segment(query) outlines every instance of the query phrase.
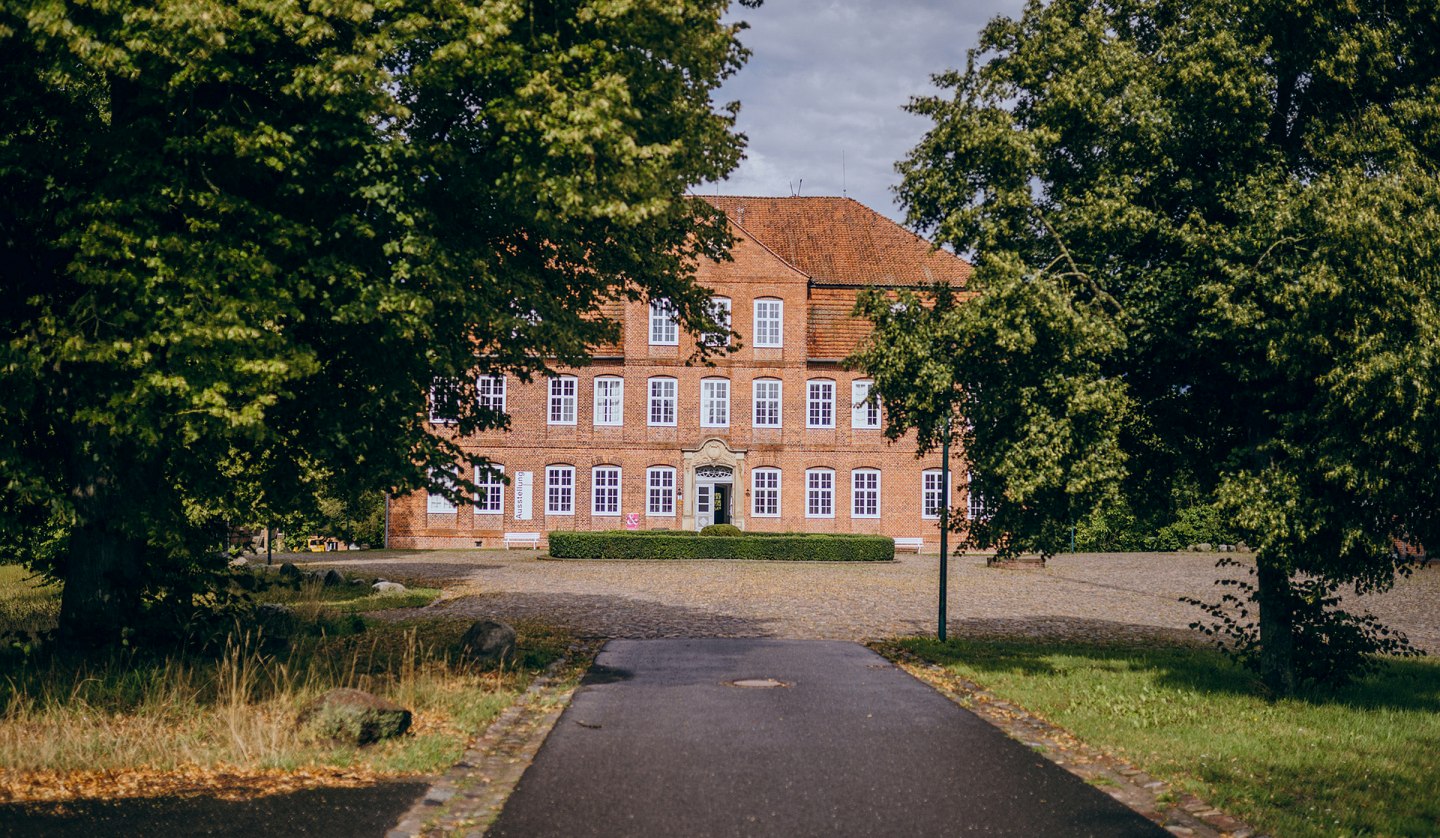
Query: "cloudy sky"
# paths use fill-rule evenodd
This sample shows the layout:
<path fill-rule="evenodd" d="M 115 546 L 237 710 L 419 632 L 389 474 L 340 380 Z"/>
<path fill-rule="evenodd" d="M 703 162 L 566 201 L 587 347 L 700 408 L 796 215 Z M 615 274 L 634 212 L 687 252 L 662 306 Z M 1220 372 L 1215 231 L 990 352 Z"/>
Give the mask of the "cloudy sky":
<path fill-rule="evenodd" d="M 911 96 L 933 90 L 930 75 L 963 65 L 966 51 L 976 43 L 980 27 L 996 14 L 1019 15 L 1021 0 L 769 0 L 759 9 L 734 8 L 734 16 L 751 23 L 741 40 L 754 53 L 746 67 L 719 92 L 718 101 L 741 101 L 739 128 L 749 136 L 748 158 L 727 181 L 703 189 L 731 195 L 847 195 L 899 221 L 903 217 L 891 190 L 900 180 L 892 167 L 918 142 L 929 122 L 901 111 Z"/>

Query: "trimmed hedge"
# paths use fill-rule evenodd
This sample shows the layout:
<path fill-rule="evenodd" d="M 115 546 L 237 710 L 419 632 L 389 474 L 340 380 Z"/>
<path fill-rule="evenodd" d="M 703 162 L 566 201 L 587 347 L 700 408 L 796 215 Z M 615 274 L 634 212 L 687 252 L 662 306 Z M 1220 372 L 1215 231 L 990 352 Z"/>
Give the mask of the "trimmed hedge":
<path fill-rule="evenodd" d="M 894 540 L 886 536 L 847 534 L 751 533 L 728 537 L 702 537 L 691 531 L 620 531 L 594 532 L 557 531 L 549 533 L 549 555 L 554 558 L 573 559 L 727 559 L 805 561 L 890 561 L 894 559 Z"/>

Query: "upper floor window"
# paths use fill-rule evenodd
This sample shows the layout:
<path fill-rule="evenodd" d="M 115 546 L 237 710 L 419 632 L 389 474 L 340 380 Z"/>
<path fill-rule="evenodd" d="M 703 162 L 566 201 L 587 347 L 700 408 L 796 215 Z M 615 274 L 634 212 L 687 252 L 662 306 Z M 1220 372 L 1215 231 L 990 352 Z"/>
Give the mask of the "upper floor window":
<path fill-rule="evenodd" d="M 594 387 L 594 425 L 617 426 L 623 424 L 623 378 L 609 376 L 603 376 L 595 378 Z"/>
<path fill-rule="evenodd" d="M 570 466 L 546 466 L 546 515 L 574 515 L 574 507 L 575 469 Z"/>
<path fill-rule="evenodd" d="M 868 380 L 857 380 L 852 383 L 852 412 L 851 423 L 853 429 L 878 429 L 880 425 L 880 409 L 878 398 L 868 401 L 872 387 L 872 382 Z"/>
<path fill-rule="evenodd" d="M 732 300 L 725 297 L 713 297 L 710 306 L 710 312 L 712 317 L 720 327 L 718 331 L 706 333 L 704 339 L 707 345 L 716 346 L 725 346 L 729 344 L 732 318 Z"/>
<path fill-rule="evenodd" d="M 647 515 L 656 516 L 673 516 L 675 512 L 675 468 L 660 466 L 647 469 Z"/>
<path fill-rule="evenodd" d="M 807 382 L 807 428 L 833 428 L 835 424 L 835 382 L 827 379 L 815 379 Z"/>
<path fill-rule="evenodd" d="M 701 381 L 701 427 L 728 427 L 729 421 L 730 381 L 720 378 L 708 378 Z"/>
<path fill-rule="evenodd" d="M 675 378 L 658 377 L 649 379 L 648 424 L 654 426 L 675 426 L 676 421 L 677 382 Z"/>
<path fill-rule="evenodd" d="M 598 516 L 615 516 L 620 514 L 620 502 L 621 468 L 612 466 L 596 466 L 592 472 L 592 514 Z"/>
<path fill-rule="evenodd" d="M 806 471 L 806 518 L 834 518 L 834 470 L 821 469 L 811 469 Z"/>
<path fill-rule="evenodd" d="M 454 502 L 442 492 L 433 491 L 427 495 L 427 514 L 450 514 L 455 513 L 457 508 Z M 449 487 L 454 487 L 454 470 L 440 470 L 432 469 L 428 472 L 432 482 Z"/>
<path fill-rule="evenodd" d="M 498 413 L 504 413 L 506 409 L 506 378 L 502 376 L 479 376 L 476 381 L 477 395 L 477 401 L 480 408 L 494 411 Z"/>
<path fill-rule="evenodd" d="M 781 473 L 778 468 L 756 468 L 752 472 L 752 515 L 756 517 L 778 517 L 780 513 L 780 489 Z"/>
<path fill-rule="evenodd" d="M 753 346 L 774 348 L 783 346 L 783 301 L 775 298 L 762 298 L 754 300 Z"/>
<path fill-rule="evenodd" d="M 872 469 L 857 469 L 852 472 L 852 518 L 878 518 L 880 507 L 880 471 Z"/>
<path fill-rule="evenodd" d="M 554 425 L 576 425 L 576 403 L 577 379 L 573 376 L 561 376 L 549 380 L 549 400 L 548 423 Z"/>
<path fill-rule="evenodd" d="M 675 310 L 667 299 L 652 300 L 650 304 L 649 329 L 649 344 L 654 345 L 678 345 L 678 326 Z"/>
<path fill-rule="evenodd" d="M 923 471 L 922 482 L 922 518 L 938 518 L 948 504 L 948 493 L 944 484 L 943 472 L 937 469 Z"/>
<path fill-rule="evenodd" d="M 477 489 L 474 501 L 474 513 L 479 514 L 502 514 L 505 490 L 503 480 L 504 466 L 492 463 L 487 466 L 476 466 L 474 479 Z"/>
<path fill-rule="evenodd" d="M 432 383 L 429 393 L 429 419 L 432 424 L 453 424 L 457 421 L 459 393 L 457 383 L 451 379 L 436 378 Z"/>
<path fill-rule="evenodd" d="M 756 379 L 753 383 L 753 427 L 774 428 L 781 427 L 782 408 L 781 403 L 781 381 L 777 379 Z"/>

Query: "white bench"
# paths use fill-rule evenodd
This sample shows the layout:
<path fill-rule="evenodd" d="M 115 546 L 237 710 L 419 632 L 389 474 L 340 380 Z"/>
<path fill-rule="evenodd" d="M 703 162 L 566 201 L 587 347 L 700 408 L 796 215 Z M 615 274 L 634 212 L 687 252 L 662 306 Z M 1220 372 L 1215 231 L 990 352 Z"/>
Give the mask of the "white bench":
<path fill-rule="evenodd" d="M 918 554 L 921 552 L 925 539 L 918 537 L 913 538 L 894 538 L 895 546 L 897 551 L 902 549 L 911 550 Z"/>
<path fill-rule="evenodd" d="M 513 546 L 521 546 L 530 549 L 539 549 L 540 533 L 536 532 L 516 533 L 508 532 L 503 535 L 503 541 L 505 549 L 508 550 Z"/>

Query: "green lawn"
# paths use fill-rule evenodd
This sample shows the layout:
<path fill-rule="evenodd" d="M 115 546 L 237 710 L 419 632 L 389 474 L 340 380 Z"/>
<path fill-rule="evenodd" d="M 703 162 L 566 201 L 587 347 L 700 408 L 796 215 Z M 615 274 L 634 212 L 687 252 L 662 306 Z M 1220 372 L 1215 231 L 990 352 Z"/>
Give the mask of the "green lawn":
<path fill-rule="evenodd" d="M 1090 744 L 1126 758 L 1147 771 L 1277 836 L 1330 836 L 1353 835 L 1428 836 L 1440 835 L 1440 660 L 1399 659 L 1380 674 L 1332 694 L 1314 694 L 1273 702 L 1266 700 L 1254 678 L 1209 649 L 1107 647 L 1033 643 L 913 639 L 892 646 L 940 664 L 1068 730 Z"/>

